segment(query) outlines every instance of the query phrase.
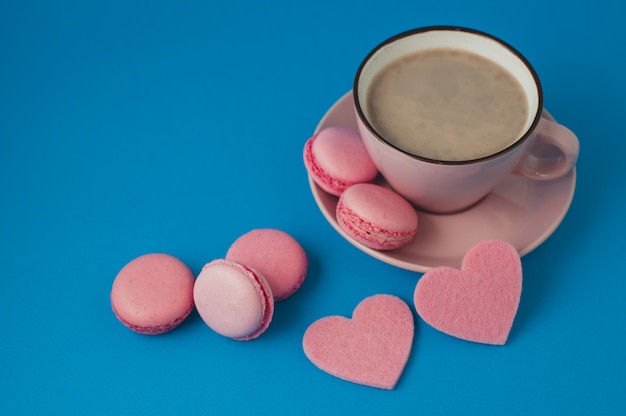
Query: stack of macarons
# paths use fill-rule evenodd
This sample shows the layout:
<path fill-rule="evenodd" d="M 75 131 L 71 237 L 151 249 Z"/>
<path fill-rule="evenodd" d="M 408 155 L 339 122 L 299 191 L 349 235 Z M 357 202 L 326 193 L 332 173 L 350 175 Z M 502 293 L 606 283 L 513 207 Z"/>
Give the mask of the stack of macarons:
<path fill-rule="evenodd" d="M 238 340 L 249 340 L 257 337 L 267 329 L 273 317 L 274 302 L 283 300 L 294 294 L 304 282 L 308 266 L 308 258 L 302 246 L 287 232 L 271 228 L 254 229 L 238 238 L 228 250 L 224 259 L 213 260 L 204 266 L 196 279 L 188 266 L 178 259 L 170 255 L 158 253 L 143 255 L 133 260 L 123 267 L 114 280 L 110 296 L 112 308 L 117 318 L 127 327 L 138 333 L 154 335 L 168 332 L 182 323 L 195 307 L 203 321 L 217 333 Z"/>
<path fill-rule="evenodd" d="M 329 127 L 318 132 L 306 142 L 303 154 L 305 166 L 310 176 L 321 189 L 330 194 L 339 197 L 336 212 L 337 222 L 343 231 L 356 241 L 370 248 L 378 250 L 390 250 L 402 247 L 412 241 L 418 229 L 418 218 L 415 210 L 409 202 L 391 189 L 373 183 L 379 173 L 366 148 L 358 132 L 344 127 Z"/>
<path fill-rule="evenodd" d="M 215 260 L 205 265 L 196 280 L 193 293 L 197 310 L 204 322 L 217 333 L 238 340 L 249 340 L 257 337 L 266 330 L 272 319 L 274 308 L 274 302 L 284 300 L 296 292 L 305 280 L 308 266 L 308 258 L 302 246 L 290 235 L 280 230 L 266 228 L 253 230 L 239 237 L 229 248 L 224 259 Z"/>

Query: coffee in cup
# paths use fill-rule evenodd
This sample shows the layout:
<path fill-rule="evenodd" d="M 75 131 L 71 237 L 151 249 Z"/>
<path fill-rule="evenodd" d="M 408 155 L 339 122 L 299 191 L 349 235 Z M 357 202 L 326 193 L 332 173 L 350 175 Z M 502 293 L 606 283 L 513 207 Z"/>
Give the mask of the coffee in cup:
<path fill-rule="evenodd" d="M 513 75 L 494 62 L 477 54 L 452 48 L 436 48 L 409 54 L 393 61 L 380 71 L 373 80 L 369 88 L 366 112 L 373 127 L 393 145 L 409 153 L 433 160 L 452 161 L 464 161 L 482 158 L 498 152 L 514 143 L 523 133 L 524 125 L 528 117 L 527 101 L 522 87 Z"/>
<path fill-rule="evenodd" d="M 493 36 L 471 29 L 444 26 L 421 28 L 399 34 L 381 43 L 364 59 L 356 74 L 353 92 L 358 127 L 370 156 L 391 187 L 423 210 L 440 213 L 454 212 L 471 206 L 490 192 L 511 173 L 535 179 L 552 179 L 565 175 L 575 164 L 578 154 L 578 139 L 569 129 L 542 117 L 543 97 L 539 78 L 529 62 L 514 48 Z M 537 140 L 560 151 L 552 164 L 546 164 L 538 169 L 528 151 Z"/>

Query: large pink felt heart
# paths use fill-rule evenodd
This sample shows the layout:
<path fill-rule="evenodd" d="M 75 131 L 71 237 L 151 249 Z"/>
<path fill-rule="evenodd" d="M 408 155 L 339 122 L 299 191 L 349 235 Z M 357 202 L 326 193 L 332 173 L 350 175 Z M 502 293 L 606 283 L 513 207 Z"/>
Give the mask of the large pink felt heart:
<path fill-rule="evenodd" d="M 414 294 L 415 307 L 422 319 L 435 328 L 445 333 L 465 340 L 489 344 L 502 345 L 506 342 L 518 308 L 522 289 L 522 271 L 520 257 L 514 247 L 503 241 L 490 240 L 479 243 L 470 249 L 463 258 L 461 270 L 448 267 L 441 267 L 430 270 L 421 277 L 416 286 Z"/>
<path fill-rule="evenodd" d="M 303 348 L 306 355 L 318 368 L 332 375 L 351 382 L 384 389 L 393 389 L 405 367 L 411 349 L 414 333 L 414 324 L 412 311 L 406 303 L 395 296 L 381 294 L 366 298 L 355 308 L 352 319 L 341 316 L 331 316 L 319 319 L 308 327 L 303 338 Z"/>

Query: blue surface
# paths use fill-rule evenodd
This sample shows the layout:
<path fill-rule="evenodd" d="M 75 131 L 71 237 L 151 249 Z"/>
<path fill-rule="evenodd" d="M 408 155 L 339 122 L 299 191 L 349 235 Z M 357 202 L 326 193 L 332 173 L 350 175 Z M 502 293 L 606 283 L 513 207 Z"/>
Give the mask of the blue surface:
<path fill-rule="evenodd" d="M 358 414 L 626 414 L 624 232 L 625 195 L 623 166 L 626 83 L 623 71 L 626 3 L 617 0 L 586 2 L 515 1 L 293 2 L 69 2 L 3 1 L 0 6 L 0 310 L 3 320 L 0 348 L 0 413 L 5 415 L 132 414 Z M 361 299 L 377 293 L 392 293 L 410 303 L 418 275 L 374 260 L 344 241 L 324 219 L 310 193 L 301 155 L 303 145 L 328 107 L 351 87 L 353 75 L 365 54 L 380 41 L 405 29 L 434 24 L 457 24 L 491 32 L 517 47 L 533 63 L 543 82 L 546 108 L 580 137 L 577 194 L 560 228 L 540 247 L 523 258 L 524 288 L 518 314 L 507 346 L 495 347 L 464 342 L 436 331 L 416 316 L 416 335 L 410 359 L 395 391 L 384 391 L 345 382 L 316 369 L 304 355 L 300 343 L 306 327 L 318 318 L 332 314 L 348 315 Z M 180 258 L 197 273 L 206 262 L 222 256 L 237 236 L 257 227 L 275 227 L 291 233 L 306 249 L 311 261 L 307 282 L 295 296 L 277 305 L 272 326 L 259 339 L 244 343 L 222 338 L 206 327 L 195 312 L 178 330 L 155 338 L 130 332 L 114 318 L 108 297 L 114 276 L 129 260 L 147 252 L 167 252 Z"/>

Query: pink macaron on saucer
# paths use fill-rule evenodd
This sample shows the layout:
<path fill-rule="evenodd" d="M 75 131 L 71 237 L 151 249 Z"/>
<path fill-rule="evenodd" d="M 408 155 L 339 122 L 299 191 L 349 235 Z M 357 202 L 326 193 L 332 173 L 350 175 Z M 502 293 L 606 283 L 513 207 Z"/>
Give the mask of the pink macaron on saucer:
<path fill-rule="evenodd" d="M 309 186 L 319 209 L 332 227 L 349 242 L 365 253 L 386 263 L 412 271 L 423 272 L 439 266 L 460 267 L 463 256 L 471 247 L 483 240 L 503 240 L 513 245 L 522 256 L 537 248 L 556 230 L 568 211 L 575 191 L 576 173 L 575 169 L 560 179 L 548 181 L 535 181 L 511 175 L 490 194 L 477 204 L 467 210 L 453 214 L 441 215 L 418 211 L 419 221 L 419 230 L 413 240 L 403 247 L 388 251 L 375 250 L 359 243 L 342 230 L 336 218 L 337 197 L 326 192 L 309 176 Z M 316 132 L 332 126 L 344 127 L 353 129 L 357 128 L 351 91 L 347 92 L 329 109 L 317 126 Z M 389 186 L 380 175 L 377 180 L 378 185 Z M 544 117 L 553 118 L 544 110 Z"/>
<path fill-rule="evenodd" d="M 371 183 L 360 183 L 350 187 L 343 192 L 337 204 L 336 217 L 338 223 L 342 230 L 354 240 L 365 246 L 378 250 L 394 250 L 411 243 L 418 229 L 418 218 L 416 212 L 410 203 L 395 192 L 388 188 Z"/>
<path fill-rule="evenodd" d="M 360 135 L 356 130 L 334 126 L 317 131 L 305 144 L 303 154 L 304 163 L 310 176 L 324 191 L 333 195 L 340 196 L 346 189 L 355 184 L 373 181 L 378 175 L 378 170 L 367 152 Z"/>

